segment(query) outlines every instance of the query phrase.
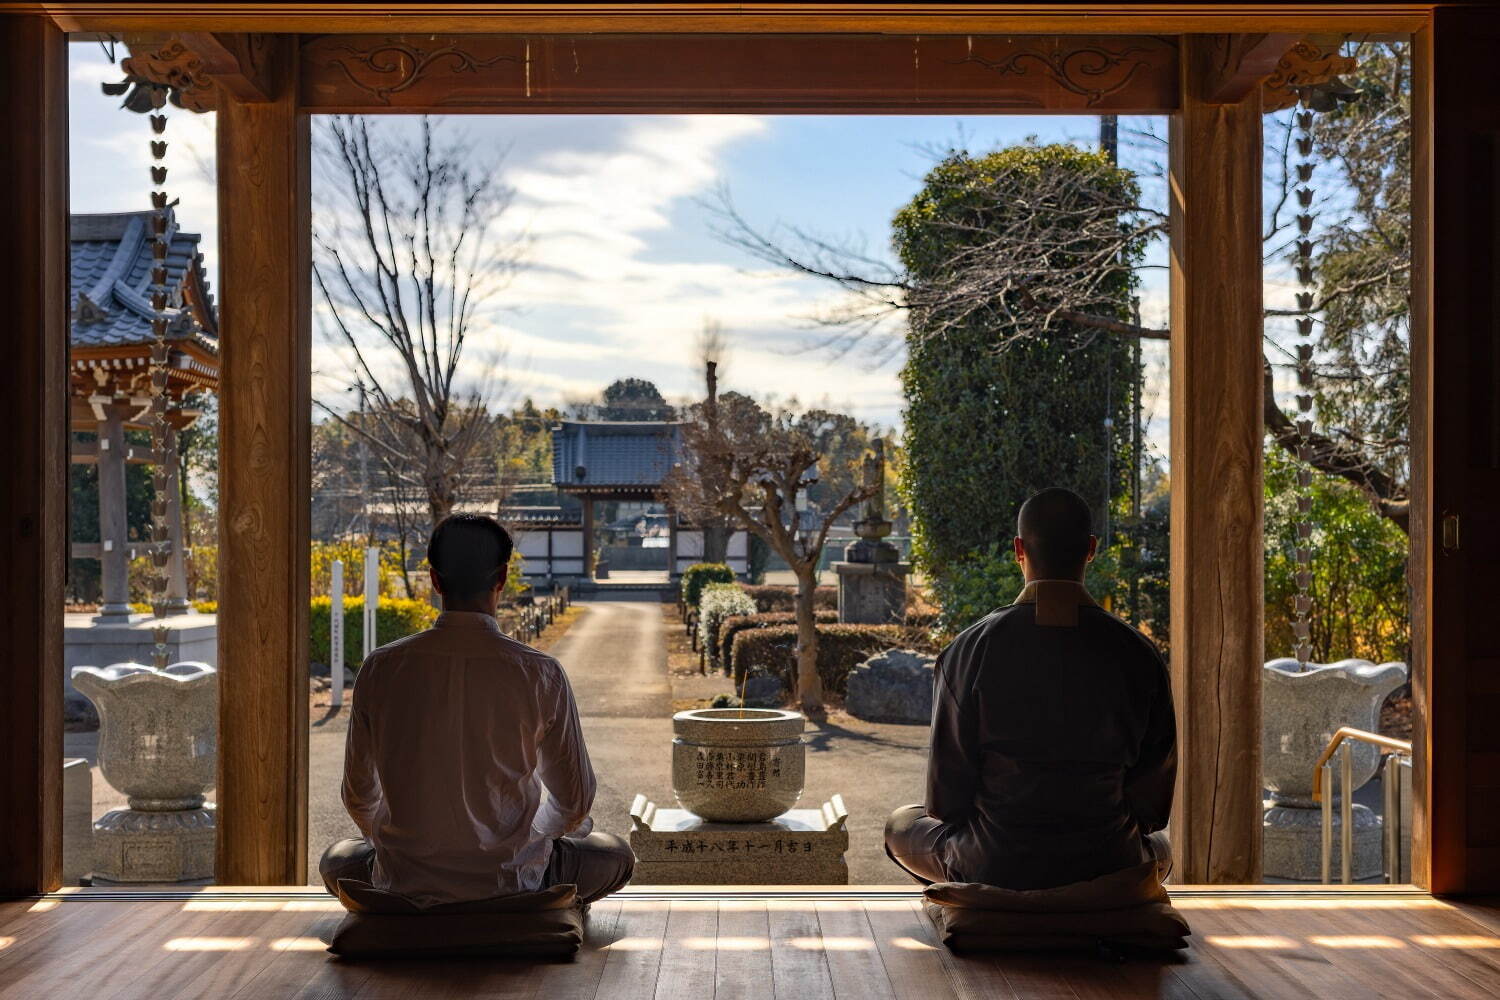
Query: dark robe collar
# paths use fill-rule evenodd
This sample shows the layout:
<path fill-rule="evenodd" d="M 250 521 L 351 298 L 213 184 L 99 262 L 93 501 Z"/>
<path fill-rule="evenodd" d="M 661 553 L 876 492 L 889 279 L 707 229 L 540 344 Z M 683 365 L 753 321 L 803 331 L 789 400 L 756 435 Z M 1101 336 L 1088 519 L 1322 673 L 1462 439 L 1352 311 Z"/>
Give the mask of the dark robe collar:
<path fill-rule="evenodd" d="M 1061 627 L 1075 627 L 1078 623 L 1078 607 L 1083 606 L 1098 606 L 1081 582 L 1066 580 L 1034 580 L 1026 584 L 1013 603 L 1018 604 L 1036 604 L 1035 622 L 1038 626 Z"/>

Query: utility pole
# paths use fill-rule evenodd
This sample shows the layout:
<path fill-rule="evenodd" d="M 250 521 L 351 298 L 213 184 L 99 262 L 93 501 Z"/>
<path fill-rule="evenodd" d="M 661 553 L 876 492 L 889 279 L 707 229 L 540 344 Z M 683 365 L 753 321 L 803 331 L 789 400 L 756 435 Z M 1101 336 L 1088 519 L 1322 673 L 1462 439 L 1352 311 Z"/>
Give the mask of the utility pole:
<path fill-rule="evenodd" d="M 359 402 L 358 414 L 360 431 L 358 443 L 360 472 L 359 485 L 361 513 L 361 524 L 366 546 L 372 545 L 371 522 L 369 510 L 368 469 L 368 445 L 365 435 L 368 431 L 365 420 L 366 400 L 366 390 L 361 375 L 357 379 Z"/>
<path fill-rule="evenodd" d="M 1100 117 L 1099 124 L 1099 142 L 1100 150 L 1108 159 L 1112 165 L 1118 165 L 1118 117 L 1114 115 L 1105 115 Z"/>

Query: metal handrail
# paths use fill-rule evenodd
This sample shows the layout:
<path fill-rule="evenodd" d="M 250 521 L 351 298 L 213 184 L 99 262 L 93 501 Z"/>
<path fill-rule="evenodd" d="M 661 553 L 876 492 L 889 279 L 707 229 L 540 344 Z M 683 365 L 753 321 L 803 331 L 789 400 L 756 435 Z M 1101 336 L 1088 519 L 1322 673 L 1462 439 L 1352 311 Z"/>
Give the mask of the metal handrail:
<path fill-rule="evenodd" d="M 1313 780 L 1314 800 L 1322 805 L 1322 838 L 1321 853 L 1322 883 L 1329 884 L 1332 852 L 1333 782 L 1331 757 L 1340 750 L 1340 787 L 1343 792 L 1340 803 L 1340 844 L 1341 882 L 1349 885 L 1353 880 L 1353 767 L 1352 740 L 1378 747 L 1382 754 L 1382 782 L 1385 799 L 1384 834 L 1385 873 L 1388 884 L 1400 880 L 1399 793 L 1399 772 L 1391 773 L 1391 762 L 1404 760 L 1409 767 L 1412 751 L 1412 743 L 1351 727 L 1342 727 L 1334 734 L 1315 765 Z"/>

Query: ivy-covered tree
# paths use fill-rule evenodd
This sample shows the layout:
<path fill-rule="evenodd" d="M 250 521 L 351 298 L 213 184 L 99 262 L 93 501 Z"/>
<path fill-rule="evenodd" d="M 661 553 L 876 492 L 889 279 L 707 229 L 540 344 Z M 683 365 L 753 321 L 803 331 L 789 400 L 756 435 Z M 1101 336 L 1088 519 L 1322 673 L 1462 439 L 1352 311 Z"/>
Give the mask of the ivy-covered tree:
<path fill-rule="evenodd" d="M 957 296 L 953 290 L 975 248 L 1006 232 L 1036 234 L 1031 252 L 1049 257 L 1041 266 L 1086 277 L 1093 316 L 1129 322 L 1134 274 L 1144 239 L 1121 241 L 1131 222 L 1114 219 L 1113 207 L 1134 204 L 1139 198 L 1132 175 L 1095 154 L 1070 145 L 1027 145 L 979 156 L 951 153 L 928 173 L 918 194 L 895 215 L 893 241 L 910 293 L 908 359 L 900 374 L 906 399 L 903 488 L 913 519 L 914 555 L 931 584 L 949 630 L 962 628 L 1011 596 L 1020 585 L 1020 572 L 1009 552 L 1015 513 L 1028 494 L 1049 486 L 1067 486 L 1088 499 L 1100 532 L 1128 489 L 1128 432 L 1134 373 L 1127 340 L 1049 312 L 1046 289 L 1016 282 Z"/>

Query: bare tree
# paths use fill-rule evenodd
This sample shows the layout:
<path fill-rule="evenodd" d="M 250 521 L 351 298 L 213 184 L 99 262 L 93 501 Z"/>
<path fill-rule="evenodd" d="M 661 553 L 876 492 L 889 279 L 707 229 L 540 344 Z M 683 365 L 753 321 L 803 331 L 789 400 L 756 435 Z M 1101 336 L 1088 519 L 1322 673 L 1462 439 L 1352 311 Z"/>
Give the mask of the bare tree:
<path fill-rule="evenodd" d="M 1106 288 L 1121 269 L 1139 267 L 1139 245 L 1167 234 L 1167 216 L 1125 191 L 1073 169 L 987 175 L 968 155 L 950 150 L 926 180 L 936 199 L 977 205 L 998 200 L 1031 209 L 1025 213 L 944 212 L 927 226 L 932 242 L 954 248 L 940 279 L 919 281 L 906 269 L 871 257 L 856 243 L 840 242 L 787 225 L 759 231 L 744 219 L 725 190 L 714 205 L 717 236 L 763 261 L 834 283 L 850 293 L 843 303 L 812 318 L 827 334 L 822 347 L 843 353 L 862 346 L 884 360 L 896 355 L 906 335 L 941 337 L 978 314 L 1008 335 L 994 345 L 1000 351 L 1016 338 L 1049 336 L 1059 322 L 1108 335 L 1167 341 L 1171 331 L 1141 326 L 1117 316 Z M 1344 280 L 1325 284 L 1314 310 L 1335 309 L 1342 301 L 1390 288 L 1383 301 L 1387 309 L 1404 309 L 1409 253 L 1387 214 L 1382 218 L 1361 190 L 1391 184 L 1391 178 L 1366 165 L 1349 163 L 1343 169 L 1356 188 L 1355 203 L 1329 225 L 1329 231 L 1371 245 Z M 1313 438 L 1306 458 L 1314 468 L 1357 485 L 1381 514 L 1408 530 L 1408 485 L 1391 454 L 1404 455 L 1405 437 L 1364 434 L 1342 428 Z M 1286 211 L 1296 179 L 1281 149 L 1280 200 L 1268 206 L 1267 260 L 1282 259 L 1295 238 L 1293 214 Z M 1348 125 L 1330 134 L 1346 145 L 1363 136 L 1372 148 L 1382 134 L 1378 126 L 1410 129 L 1399 85 L 1393 85 L 1388 100 L 1394 110 L 1375 110 L 1373 126 Z M 1331 382 L 1369 379 L 1372 367 L 1362 364 L 1351 331 L 1319 374 Z M 1295 453 L 1299 436 L 1295 419 L 1278 405 L 1268 376 L 1263 403 L 1266 430 L 1279 445 Z M 1386 347 L 1384 358 L 1400 355 L 1389 312 L 1372 325 Z M 1269 352 L 1284 352 L 1273 336 L 1266 338 Z M 1375 251 L 1388 242 L 1393 249 L 1383 257 Z M 1361 146 L 1368 162 L 1382 158 Z M 1005 226 L 987 225 L 1000 216 Z"/>
<path fill-rule="evenodd" d="M 873 494 L 869 485 L 859 484 L 823 510 L 799 512 L 798 500 L 818 479 L 820 462 L 826 460 L 817 445 L 821 426 L 837 415 L 817 411 L 768 413 L 748 397 L 736 393 L 718 394 L 715 362 L 706 364 L 707 395 L 683 429 L 684 458 L 694 470 L 703 505 L 712 507 L 761 539 L 788 564 L 797 580 L 797 697 L 804 712 L 816 712 L 822 709 L 822 687 L 818 667 L 818 636 L 813 602 L 820 559 L 831 526 L 849 510 Z"/>
<path fill-rule="evenodd" d="M 367 441 L 377 458 L 404 483 L 418 483 L 433 524 L 451 512 L 473 478 L 493 470 L 484 444 L 492 438 L 491 405 L 499 394 L 498 358 L 478 358 L 470 348 L 481 306 L 505 285 L 518 265 L 523 240 L 494 233 L 511 202 L 512 191 L 501 184 L 494 164 L 476 164 L 474 150 L 461 138 L 444 138 L 441 125 L 423 116 L 415 143 L 395 142 L 364 117 L 334 116 L 319 121 L 317 152 L 332 204 L 318 214 L 314 235 L 314 279 L 326 308 L 324 316 L 333 341 L 346 349 L 372 397 L 364 420 L 354 421 L 323 403 L 323 410 Z"/>

